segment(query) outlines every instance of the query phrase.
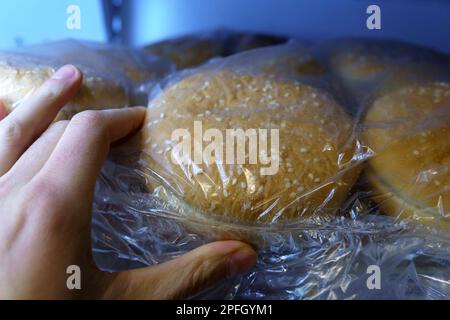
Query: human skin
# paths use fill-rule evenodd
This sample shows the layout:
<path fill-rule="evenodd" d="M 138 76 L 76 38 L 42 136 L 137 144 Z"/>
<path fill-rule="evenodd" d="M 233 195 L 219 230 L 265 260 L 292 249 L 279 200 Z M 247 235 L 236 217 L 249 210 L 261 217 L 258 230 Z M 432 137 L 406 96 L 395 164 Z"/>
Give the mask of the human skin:
<path fill-rule="evenodd" d="M 76 68 L 69 65 L 62 68 L 32 95 L 27 98 L 8 115 L 0 102 L 0 299 L 166 299 L 185 298 L 225 278 L 249 271 L 258 260 L 255 251 L 247 244 L 237 241 L 220 241 L 207 244 L 168 262 L 150 267 L 114 273 L 103 272 L 97 268 L 92 256 L 90 239 L 92 206 L 96 178 L 107 155 L 111 144 L 131 135 L 140 129 L 147 109 L 141 107 L 96 111 L 86 111 L 78 114 L 69 121 L 52 122 L 58 112 L 77 92 L 82 82 L 82 73 Z M 72 265 L 80 266 L 81 273 L 81 289 L 70 290 L 67 286 L 67 268 Z"/>

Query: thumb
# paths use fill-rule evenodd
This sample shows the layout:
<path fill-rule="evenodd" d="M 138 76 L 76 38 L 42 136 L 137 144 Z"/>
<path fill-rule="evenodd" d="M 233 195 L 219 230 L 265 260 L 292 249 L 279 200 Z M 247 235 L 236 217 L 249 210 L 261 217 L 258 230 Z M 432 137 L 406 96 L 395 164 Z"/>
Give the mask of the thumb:
<path fill-rule="evenodd" d="M 185 298 L 204 289 L 225 278 L 249 271 L 256 263 L 258 254 L 248 245 L 238 241 L 219 241 L 202 246 L 184 255 L 165 263 L 151 267 L 121 272 L 115 276 L 105 295 L 105 298 L 126 299 L 170 299 Z"/>

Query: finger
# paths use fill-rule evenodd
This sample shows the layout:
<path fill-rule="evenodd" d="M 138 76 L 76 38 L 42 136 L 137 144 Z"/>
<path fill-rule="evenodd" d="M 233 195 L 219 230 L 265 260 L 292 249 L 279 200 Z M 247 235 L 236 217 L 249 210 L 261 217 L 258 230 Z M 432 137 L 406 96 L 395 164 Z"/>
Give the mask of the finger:
<path fill-rule="evenodd" d="M 198 248 L 182 256 L 168 262 L 152 267 L 125 271 L 115 275 L 112 283 L 105 294 L 105 298 L 122 299 L 173 299 L 186 298 L 228 277 L 232 277 L 238 274 L 248 272 L 256 263 L 258 254 L 248 245 L 238 241 L 221 241 L 208 244 Z"/>
<path fill-rule="evenodd" d="M 29 147 L 4 177 L 13 179 L 16 185 L 20 186 L 23 185 L 32 179 L 42 168 L 50 156 L 63 134 L 70 121 L 59 121 L 54 123 Z"/>
<path fill-rule="evenodd" d="M 38 180 L 42 179 L 62 189 L 71 190 L 72 194 L 67 196 L 73 196 L 79 199 L 86 198 L 93 194 L 97 177 L 109 150 L 110 144 L 123 138 L 135 132 L 141 127 L 145 114 L 145 108 L 141 107 L 112 110 L 86 111 L 78 114 L 72 119 L 48 160 L 40 172 L 34 178 Z"/>
<path fill-rule="evenodd" d="M 69 65 L 60 69 L 33 94 L 27 98 L 4 119 L 0 123 L 0 176 L 7 172 L 31 143 L 44 131 L 46 130 L 59 111 L 69 100 L 73 98 L 81 85 L 82 75 L 80 71 L 74 67 Z"/>

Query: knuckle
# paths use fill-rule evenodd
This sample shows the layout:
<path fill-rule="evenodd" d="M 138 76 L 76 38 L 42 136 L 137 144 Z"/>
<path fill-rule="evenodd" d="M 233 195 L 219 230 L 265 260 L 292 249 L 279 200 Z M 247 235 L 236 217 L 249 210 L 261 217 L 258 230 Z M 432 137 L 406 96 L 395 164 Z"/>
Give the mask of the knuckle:
<path fill-rule="evenodd" d="M 94 131 L 99 131 L 103 130 L 103 120 L 101 115 L 99 112 L 91 110 L 87 110 L 89 111 L 84 111 L 75 115 L 72 119 L 71 124 L 83 130 Z"/>
<path fill-rule="evenodd" d="M 64 85 L 58 81 L 53 81 L 55 80 L 51 79 L 45 83 L 44 84 L 42 88 L 38 91 L 38 95 L 40 99 L 44 99 L 46 101 L 54 101 L 58 99 L 62 96 L 64 89 Z"/>
<path fill-rule="evenodd" d="M 25 129 L 23 125 L 13 117 L 10 118 L 4 121 L 0 122 L 0 139 L 5 140 L 3 141 L 9 142 L 20 141 L 21 139 L 25 134 Z"/>

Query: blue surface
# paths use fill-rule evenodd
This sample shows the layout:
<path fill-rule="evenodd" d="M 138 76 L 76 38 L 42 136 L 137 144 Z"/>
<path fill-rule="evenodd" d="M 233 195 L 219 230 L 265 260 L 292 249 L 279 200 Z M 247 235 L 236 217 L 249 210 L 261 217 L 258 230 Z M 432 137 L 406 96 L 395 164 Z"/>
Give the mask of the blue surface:
<path fill-rule="evenodd" d="M 70 38 L 76 38 L 102 41 L 106 39 L 101 5 L 101 1 L 95 0 L 1 0 L 0 5 L 0 48 L 9 48 L 51 40 Z M 66 12 L 68 5 L 78 5 L 81 12 L 81 29 L 77 30 L 69 30 L 65 24 L 69 16 Z"/>
<path fill-rule="evenodd" d="M 130 8 L 128 22 L 131 36 L 127 40 L 133 45 L 139 45 L 182 34 L 220 28 L 227 28 L 254 31 L 263 31 L 315 39 L 322 39 L 347 35 L 359 36 L 396 38 L 433 47 L 450 52 L 450 1 L 438 0 L 394 0 L 376 1 L 354 0 L 165 0 L 123 0 Z M 16 0 L 0 2 L 0 48 L 7 48 L 27 44 L 70 37 L 93 40 L 106 40 L 100 0 Z M 369 31 L 366 27 L 366 9 L 369 4 L 378 4 L 382 11 L 382 30 Z M 66 28 L 67 6 L 73 4 L 80 5 L 82 26 L 80 30 L 70 30 Z"/>
<path fill-rule="evenodd" d="M 272 32 L 315 39 L 322 39 L 346 35 L 396 38 L 437 48 L 450 52 L 450 1 L 412 0 L 388 0 L 384 1 L 348 0 L 163 0 L 131 0 L 135 3 L 132 7 L 134 19 L 132 41 L 137 44 L 141 44 L 180 34 L 223 27 Z M 382 29 L 371 31 L 366 28 L 366 8 L 371 4 L 377 4 L 381 7 L 382 19 Z"/>

